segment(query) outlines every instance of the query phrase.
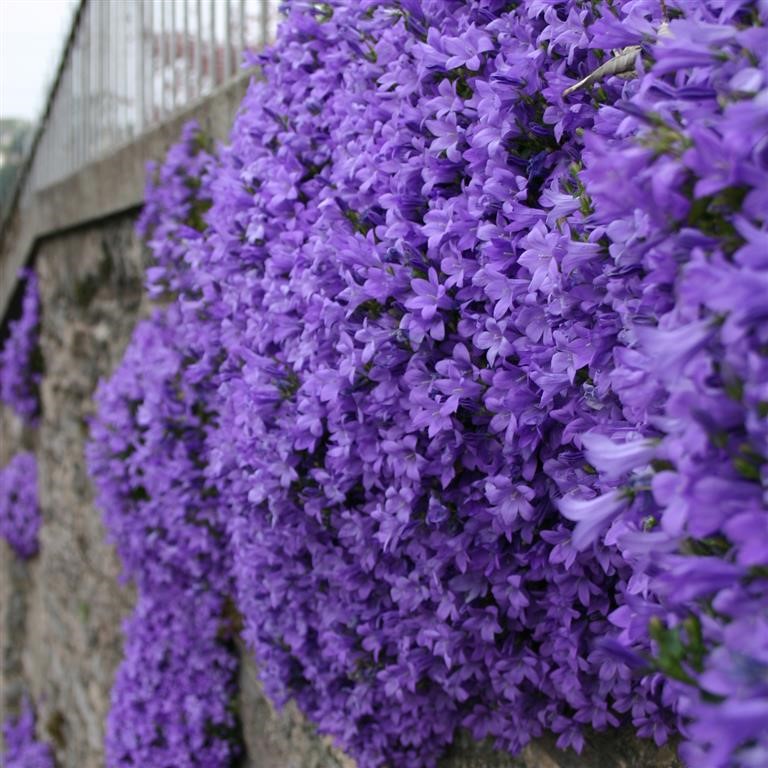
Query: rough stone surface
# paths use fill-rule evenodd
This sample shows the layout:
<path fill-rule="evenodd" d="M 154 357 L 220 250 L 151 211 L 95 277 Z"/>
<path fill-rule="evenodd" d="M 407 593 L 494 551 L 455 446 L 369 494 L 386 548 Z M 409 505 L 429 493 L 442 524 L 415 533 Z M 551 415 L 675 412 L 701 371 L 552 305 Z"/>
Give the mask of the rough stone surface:
<path fill-rule="evenodd" d="M 0 540 L 0 605 L 2 609 L 0 616 L 0 692 L 0 720 L 4 721 L 6 716 L 17 711 L 24 693 L 22 681 L 22 644 L 18 641 L 24 637 L 28 601 L 32 580 L 31 567 L 29 563 L 19 560 L 5 541 Z"/>
<path fill-rule="evenodd" d="M 327 739 L 320 738 L 292 702 L 278 712 L 264 694 L 258 675 L 256 666 L 245 649 L 241 647 L 240 692 L 239 703 L 241 720 L 247 749 L 246 768 L 355 768 L 355 763 L 333 748 Z"/>
<path fill-rule="evenodd" d="M 20 563 L 5 549 L 2 556 L 3 573 L 0 582 L 9 586 L 0 593 L 3 629 L 3 700 L 12 707 L 21 688 L 28 690 L 37 703 L 40 734 L 53 744 L 61 768 L 101 768 L 104 723 L 114 671 L 121 654 L 121 622 L 133 603 L 131 593 L 118 584 L 119 565 L 110 547 L 106 545 L 99 515 L 94 508 L 83 456 L 93 392 L 99 378 L 109 373 L 121 355 L 142 306 L 142 254 L 130 220 L 114 220 L 97 227 L 81 229 L 42 243 L 37 255 L 42 307 L 41 346 L 45 363 L 45 375 L 41 390 L 43 412 L 36 439 L 40 504 L 43 517 L 39 555 L 28 563 Z M 18 433 L 7 427 L 3 433 L 3 445 L 16 443 Z"/>
<path fill-rule="evenodd" d="M 14 415 L 0 408 L 0 466 L 21 448 L 37 451 L 42 518 L 40 555 L 28 562 L 17 561 L 3 541 L 0 550 L 0 718 L 15 710 L 22 691 L 28 690 L 37 702 L 39 734 L 54 746 L 59 768 L 103 768 L 103 736 L 111 686 L 122 648 L 121 622 L 133 607 L 133 590 L 118 584 L 119 566 L 111 547 L 107 546 L 83 459 L 88 417 L 93 412 L 92 395 L 99 378 L 107 376 L 119 361 L 136 321 L 149 309 L 141 294 L 144 253 L 133 232 L 133 214 L 124 214 L 44 239 L 36 251 L 42 303 L 41 344 L 46 367 L 42 390 L 43 413 L 39 430 L 24 429 Z M 291 704 L 278 712 L 264 696 L 255 665 L 241 648 L 239 709 L 247 750 L 242 768 L 355 768 L 354 762 L 333 748 Z M 494 751 L 491 744 L 475 745 L 462 734 L 441 763 L 439 768 L 680 768 L 671 750 L 635 740 L 629 733 L 591 735 L 583 755 L 557 750 L 552 739 L 542 739 L 515 758 Z"/>
<path fill-rule="evenodd" d="M 571 750 L 564 751 L 557 748 L 554 737 L 545 737 L 531 744 L 517 757 L 495 751 L 491 743 L 478 744 L 471 741 L 466 734 L 461 734 L 440 764 L 440 768 L 681 768 L 672 748 L 666 747 L 659 749 L 652 742 L 637 740 L 629 730 L 620 732 L 592 733 L 587 736 L 585 748 L 580 755 Z"/>

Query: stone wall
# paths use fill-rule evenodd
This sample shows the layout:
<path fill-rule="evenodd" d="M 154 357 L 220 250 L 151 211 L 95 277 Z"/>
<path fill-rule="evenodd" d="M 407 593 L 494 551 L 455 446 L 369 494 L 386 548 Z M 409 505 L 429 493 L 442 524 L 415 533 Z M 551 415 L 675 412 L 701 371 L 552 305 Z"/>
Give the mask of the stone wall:
<path fill-rule="evenodd" d="M 120 585 L 118 560 L 106 542 L 82 458 L 94 390 L 99 379 L 108 375 L 119 361 L 136 321 L 149 310 L 141 292 L 145 254 L 133 231 L 133 211 L 47 238 L 38 245 L 36 256 L 42 303 L 41 343 L 46 369 L 42 389 L 42 418 L 38 431 L 26 430 L 8 410 L 0 412 L 0 464 L 22 447 L 37 450 L 40 498 L 43 517 L 40 555 L 28 562 L 19 562 L 0 541 L 0 718 L 16 707 L 22 691 L 28 689 L 37 704 L 39 735 L 53 745 L 60 768 L 100 768 L 103 764 L 102 742 L 112 680 L 121 656 L 121 623 L 130 611 L 135 597 L 130 587 Z M 240 713 L 248 754 L 242 768 L 354 768 L 354 763 L 331 747 L 291 705 L 278 714 L 262 694 L 255 666 L 243 650 L 240 679 Z M 660 750 L 622 734 L 592 738 L 583 756 L 558 751 L 550 740 L 541 740 L 515 759 L 459 738 L 440 768 L 674 768 L 677 764 L 670 749 Z"/>
<path fill-rule="evenodd" d="M 43 520 L 38 557 L 20 565 L 3 546 L 3 571 L 15 573 L 12 600 L 3 595 L 1 607 L 9 634 L 3 636 L 4 656 L 13 662 L 3 667 L 3 705 L 13 703 L 21 679 L 37 703 L 41 735 L 52 742 L 62 767 L 97 768 L 102 765 L 103 728 L 114 670 L 121 657 L 121 621 L 132 606 L 132 592 L 118 585 L 119 562 L 104 541 L 104 532 L 94 507 L 83 456 L 92 393 L 99 378 L 108 374 L 120 357 L 142 306 L 142 254 L 129 217 L 43 241 L 38 250 L 36 264 L 39 277 L 42 309 L 40 341 L 46 370 L 41 389 L 42 417 L 33 441 L 37 454 L 40 503 Z M 12 435 L 3 435 L 4 444 L 15 442 Z M 14 422 L 6 411 L 4 423 Z"/>

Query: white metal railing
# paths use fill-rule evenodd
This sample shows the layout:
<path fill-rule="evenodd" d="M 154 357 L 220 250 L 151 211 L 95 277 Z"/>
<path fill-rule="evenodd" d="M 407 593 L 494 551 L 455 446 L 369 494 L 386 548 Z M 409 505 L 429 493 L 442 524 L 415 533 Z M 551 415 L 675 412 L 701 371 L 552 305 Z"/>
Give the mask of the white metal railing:
<path fill-rule="evenodd" d="M 257 49 L 274 39 L 280 0 L 81 0 L 29 159 L 18 201 L 23 207 L 33 193 L 63 179 L 90 162 L 131 141 L 237 76 L 245 48 Z"/>

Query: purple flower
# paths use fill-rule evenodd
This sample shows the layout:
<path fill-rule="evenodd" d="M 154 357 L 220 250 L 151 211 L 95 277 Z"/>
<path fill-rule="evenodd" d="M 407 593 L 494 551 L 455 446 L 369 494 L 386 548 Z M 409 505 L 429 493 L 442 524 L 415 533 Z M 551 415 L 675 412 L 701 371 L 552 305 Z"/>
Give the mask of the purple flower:
<path fill-rule="evenodd" d="M 587 433 L 581 436 L 581 441 L 585 449 L 585 455 L 589 462 L 601 473 L 610 478 L 617 478 L 631 471 L 644 468 L 657 453 L 657 447 L 653 440 L 639 439 L 618 443 L 605 436 L 592 433 Z"/>
<path fill-rule="evenodd" d="M 41 377 L 38 341 L 40 318 L 40 305 L 37 276 L 33 270 L 24 270 L 20 275 L 24 280 L 24 291 L 21 304 L 21 316 L 9 324 L 8 334 L 0 351 L 0 401 L 10 405 L 28 424 L 35 424 L 39 413 L 39 396 L 38 389 Z"/>
<path fill-rule="evenodd" d="M 505 332 L 508 324 L 506 320 L 498 321 L 492 317 L 485 320 L 485 328 L 477 333 L 474 338 L 475 345 L 481 350 L 485 350 L 489 365 L 493 366 L 497 357 L 509 354 L 513 349 L 513 347 L 506 337 Z"/>
<path fill-rule="evenodd" d="M 642 326 L 635 327 L 635 334 L 644 353 L 654 360 L 663 381 L 667 382 L 679 376 L 687 364 L 712 335 L 713 330 L 709 321 L 700 321 L 672 329 L 649 328 Z"/>
<path fill-rule="evenodd" d="M 451 308 L 454 304 L 446 292 L 446 287 L 439 282 L 435 269 L 430 268 L 427 280 L 419 278 L 412 280 L 411 285 L 416 296 L 406 301 L 406 306 L 410 309 L 420 310 L 420 315 L 423 320 L 430 321 L 434 318 L 440 308 Z"/>
<path fill-rule="evenodd" d="M 462 34 L 456 37 L 444 37 L 443 42 L 444 51 L 449 55 L 445 65 L 448 70 L 464 66 L 468 69 L 476 71 L 480 69 L 481 65 L 480 54 L 493 50 L 494 46 L 490 37 L 471 23 Z"/>
<path fill-rule="evenodd" d="M 577 523 L 573 533 L 573 545 L 578 550 L 584 550 L 595 542 L 600 535 L 617 516 L 627 504 L 626 498 L 617 491 L 586 500 L 570 496 L 564 497 L 558 501 L 557 506 L 563 516 Z"/>
<path fill-rule="evenodd" d="M 5 750 L 2 757 L 5 768 L 54 768 L 54 759 L 52 751 L 49 745 L 38 740 L 35 732 L 36 718 L 31 702 L 26 697 L 22 704 L 20 713 L 17 718 L 9 717 L 3 725 L 3 737 L 5 744 Z"/>
<path fill-rule="evenodd" d="M 657 579 L 656 590 L 668 597 L 672 604 L 684 604 L 696 598 L 713 593 L 739 583 L 740 578 L 744 576 L 744 569 L 715 557 L 692 557 L 668 555 L 663 558 L 663 571 Z"/>
<path fill-rule="evenodd" d="M 21 452 L 14 455 L 7 465 L 0 470 L 0 534 L 20 557 L 25 559 L 35 556 L 38 551 L 38 532 L 42 521 L 38 504 L 37 481 L 37 464 L 35 455 L 30 452 Z"/>

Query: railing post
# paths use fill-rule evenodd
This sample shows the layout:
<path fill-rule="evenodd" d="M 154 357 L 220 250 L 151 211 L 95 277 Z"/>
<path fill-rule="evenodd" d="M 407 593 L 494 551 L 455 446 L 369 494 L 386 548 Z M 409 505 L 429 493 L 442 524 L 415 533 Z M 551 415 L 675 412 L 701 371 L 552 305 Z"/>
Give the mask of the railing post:
<path fill-rule="evenodd" d="M 170 28 L 169 43 L 170 53 L 169 60 L 172 70 L 171 110 L 175 110 L 178 99 L 178 68 L 177 31 L 176 4 L 175 0 L 171 0 L 170 5 Z"/>
<path fill-rule="evenodd" d="M 137 88 L 137 133 L 140 134 L 144 131 L 145 113 L 145 22 L 144 18 L 145 0 L 136 0 L 136 66 Z"/>
<path fill-rule="evenodd" d="M 215 89 L 218 82 L 217 77 L 218 52 L 216 42 L 216 28 L 215 24 L 216 14 L 216 5 L 215 0 L 210 0 L 210 60 L 211 82 L 211 90 Z"/>
<path fill-rule="evenodd" d="M 269 0 L 263 0 L 261 7 L 261 37 L 260 41 L 261 45 L 265 45 L 269 37 L 270 13 L 270 5 Z"/>
<path fill-rule="evenodd" d="M 231 27 L 232 25 L 230 0 L 224 0 L 224 68 L 223 77 L 225 81 L 229 80 L 232 75 L 232 42 Z"/>
<path fill-rule="evenodd" d="M 199 98 L 202 92 L 202 29 L 203 25 L 202 14 L 202 0 L 196 0 L 196 35 L 194 57 L 195 79 L 195 97 Z"/>
<path fill-rule="evenodd" d="M 182 43 L 183 57 L 184 93 L 184 104 L 191 102 L 191 84 L 190 86 L 191 76 L 189 62 L 189 0 L 183 0 L 183 39 Z"/>
<path fill-rule="evenodd" d="M 94 5 L 96 25 L 94 39 L 97 43 L 95 59 L 97 74 L 97 92 L 95 102 L 96 113 L 94 117 L 96 156 L 101 153 L 106 125 L 105 120 L 106 105 L 105 86 L 104 45 L 104 4 L 98 3 Z"/>
<path fill-rule="evenodd" d="M 162 120 L 167 112 L 167 105 L 168 101 L 167 96 L 167 41 L 166 43 L 167 34 L 166 1 L 160 0 L 160 49 L 161 53 L 160 60 L 161 84 L 161 93 L 160 116 Z"/>
<path fill-rule="evenodd" d="M 246 29 L 247 21 L 246 17 L 245 0 L 238 0 L 238 17 L 239 33 L 238 48 L 236 62 L 236 68 L 240 68 L 242 65 L 243 56 L 246 46 Z"/>

